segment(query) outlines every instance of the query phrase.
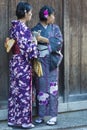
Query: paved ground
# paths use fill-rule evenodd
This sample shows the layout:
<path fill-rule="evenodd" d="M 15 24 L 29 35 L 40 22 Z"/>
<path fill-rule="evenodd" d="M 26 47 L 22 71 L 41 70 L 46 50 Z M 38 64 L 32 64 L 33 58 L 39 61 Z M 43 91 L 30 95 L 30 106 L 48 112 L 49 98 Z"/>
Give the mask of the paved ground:
<path fill-rule="evenodd" d="M 58 121 L 57 125 L 53 126 L 47 126 L 46 123 L 44 123 L 40 125 L 36 125 L 36 127 L 31 130 L 87 130 L 87 110 L 83 110 L 85 111 L 78 111 L 74 112 L 62 113 L 58 115 Z M 7 126 L 7 121 L 3 121 L 5 122 L 0 122 L 0 130 L 22 130 L 20 129 L 12 128 Z"/>

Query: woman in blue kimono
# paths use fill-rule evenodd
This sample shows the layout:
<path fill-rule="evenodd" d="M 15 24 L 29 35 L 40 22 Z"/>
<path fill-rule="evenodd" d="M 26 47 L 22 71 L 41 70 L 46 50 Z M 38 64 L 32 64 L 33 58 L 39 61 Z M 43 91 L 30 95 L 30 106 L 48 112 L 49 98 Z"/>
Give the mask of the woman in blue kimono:
<path fill-rule="evenodd" d="M 32 6 L 25 2 L 19 2 L 17 6 L 16 11 L 17 20 L 12 21 L 12 25 L 10 31 L 10 38 L 14 39 L 15 41 L 14 45 L 12 48 L 12 52 L 13 54 L 10 61 L 10 85 L 9 92 L 8 111 L 8 125 L 11 126 L 15 126 L 25 128 L 33 128 L 34 126 L 32 123 L 32 65 L 31 61 L 33 58 L 37 58 L 37 46 L 35 42 L 32 42 L 33 37 L 32 36 L 30 29 L 26 26 L 26 22 L 29 21 L 30 21 L 32 14 Z"/>
<path fill-rule="evenodd" d="M 54 24 L 53 25 L 55 18 L 54 13 L 54 9 L 51 7 L 47 6 L 43 6 L 40 10 L 39 15 L 40 21 L 32 30 L 34 33 L 35 31 L 37 32 L 39 31 L 41 35 L 42 36 L 48 39 L 47 42 L 45 42 L 39 41 L 38 44 L 39 55 L 38 59 L 41 63 L 43 72 L 43 76 L 39 77 L 35 76 L 36 82 L 34 79 L 35 83 L 37 96 L 37 101 L 38 115 L 39 117 L 34 121 L 37 123 L 42 123 L 44 120 L 44 116 L 51 116 L 51 118 L 47 121 L 47 125 L 55 125 L 57 121 L 58 105 L 58 84 L 59 64 L 55 66 L 55 64 L 52 68 L 50 65 L 50 54 L 54 53 L 52 52 L 57 52 L 59 56 L 59 60 L 60 59 L 58 63 L 59 63 L 61 59 L 62 57 L 61 51 L 62 47 L 62 43 L 63 41 L 61 32 L 58 26 Z"/>

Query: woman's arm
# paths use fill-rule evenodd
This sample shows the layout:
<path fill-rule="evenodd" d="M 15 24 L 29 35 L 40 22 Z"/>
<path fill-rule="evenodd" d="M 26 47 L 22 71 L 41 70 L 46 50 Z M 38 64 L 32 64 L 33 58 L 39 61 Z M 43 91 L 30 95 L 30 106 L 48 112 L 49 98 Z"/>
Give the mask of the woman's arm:
<path fill-rule="evenodd" d="M 41 30 L 40 32 L 40 30 L 36 31 L 33 31 L 32 33 L 35 38 L 36 36 L 36 40 L 39 42 L 49 43 L 49 39 L 40 35 Z"/>
<path fill-rule="evenodd" d="M 50 32 L 54 35 L 49 38 L 49 42 L 50 44 L 49 45 L 52 52 L 54 52 L 58 51 L 62 49 L 62 45 L 63 39 L 62 34 L 60 30 L 59 26 L 53 24 L 52 26 L 51 24 L 52 30 L 52 32 Z"/>
<path fill-rule="evenodd" d="M 45 43 L 49 43 L 49 39 L 44 37 L 40 35 L 36 37 L 37 41 L 44 42 Z"/>

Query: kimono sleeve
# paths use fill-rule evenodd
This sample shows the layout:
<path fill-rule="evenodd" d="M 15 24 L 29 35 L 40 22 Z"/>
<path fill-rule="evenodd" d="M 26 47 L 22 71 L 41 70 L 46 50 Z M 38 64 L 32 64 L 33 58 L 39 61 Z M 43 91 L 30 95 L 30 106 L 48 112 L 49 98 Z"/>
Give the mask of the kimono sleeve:
<path fill-rule="evenodd" d="M 52 31 L 51 32 L 53 33 L 51 37 L 49 38 L 49 42 L 50 44 L 49 45 L 51 52 L 55 52 L 61 50 L 62 48 L 62 44 L 63 40 L 61 32 L 58 26 L 54 25 L 52 25 Z"/>
<path fill-rule="evenodd" d="M 38 53 L 37 49 L 37 45 L 33 42 L 32 43 L 32 38 L 31 34 L 27 34 L 30 32 L 27 33 L 27 31 L 24 35 L 20 35 L 18 38 L 18 42 L 20 50 L 23 56 L 24 54 L 26 58 L 30 59 L 37 58 Z"/>

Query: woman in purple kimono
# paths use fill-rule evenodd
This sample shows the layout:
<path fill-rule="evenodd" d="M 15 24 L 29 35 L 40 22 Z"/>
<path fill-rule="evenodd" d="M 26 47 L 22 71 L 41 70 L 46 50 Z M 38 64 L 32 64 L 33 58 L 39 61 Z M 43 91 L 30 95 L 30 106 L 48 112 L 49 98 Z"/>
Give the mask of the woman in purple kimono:
<path fill-rule="evenodd" d="M 16 41 L 13 47 L 12 48 L 12 53 L 13 53 L 12 57 L 10 61 L 10 85 L 9 92 L 8 111 L 8 125 L 11 126 L 15 126 L 25 128 L 31 128 L 35 126 L 32 123 L 32 65 L 31 61 L 33 58 L 37 58 L 37 47 L 36 43 L 32 42 L 32 35 L 30 29 L 26 26 L 26 22 L 29 21 L 30 21 L 32 14 L 32 6 L 25 2 L 19 2 L 16 9 L 16 15 L 18 20 L 16 20 L 12 21 L 12 25 L 10 31 L 10 38 L 12 38 Z"/>
<path fill-rule="evenodd" d="M 52 117 L 47 121 L 47 125 L 55 125 L 57 121 L 58 105 L 58 84 L 59 64 L 62 58 L 61 50 L 62 48 L 62 43 L 63 41 L 61 32 L 58 26 L 54 24 L 53 25 L 55 18 L 54 13 L 54 9 L 51 7 L 47 6 L 43 6 L 40 10 L 39 14 L 40 22 L 31 30 L 34 31 L 39 31 L 41 32 L 41 36 L 46 37 L 48 40 L 48 42 L 43 42 L 39 41 L 38 44 L 39 55 L 38 59 L 41 63 L 43 72 L 43 76 L 39 77 L 35 76 L 36 82 L 35 82 L 37 97 L 37 102 L 38 114 L 39 118 L 38 118 L 34 121 L 37 123 L 42 123 L 44 120 L 44 116 L 46 116 L 48 115 Z M 53 64 L 55 65 L 51 66 L 51 61 L 50 56 L 53 55 L 55 54 L 53 53 L 57 53 L 59 57 L 59 59 L 58 64 Z"/>

